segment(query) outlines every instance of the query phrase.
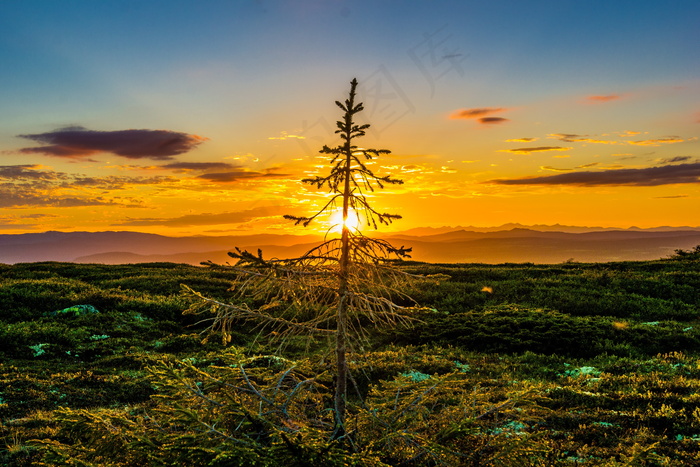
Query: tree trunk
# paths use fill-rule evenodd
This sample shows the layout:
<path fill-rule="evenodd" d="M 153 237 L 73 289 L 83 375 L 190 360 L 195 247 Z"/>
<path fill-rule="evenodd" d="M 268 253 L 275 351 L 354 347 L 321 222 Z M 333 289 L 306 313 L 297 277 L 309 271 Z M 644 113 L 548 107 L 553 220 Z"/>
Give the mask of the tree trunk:
<path fill-rule="evenodd" d="M 354 89 L 357 82 L 353 82 L 345 118 L 345 174 L 343 196 L 341 251 L 338 292 L 339 296 L 339 302 L 336 319 L 337 323 L 336 348 L 337 371 L 336 376 L 336 389 L 334 402 L 336 423 L 335 438 L 340 438 L 346 435 L 345 423 L 346 419 L 347 387 L 348 373 L 346 351 L 347 353 L 348 318 L 347 314 L 348 308 L 348 279 L 350 264 L 350 234 L 347 222 L 349 213 L 351 192 L 350 178 L 351 174 L 352 152 L 351 136 L 352 132 L 352 111 L 354 107 Z"/>

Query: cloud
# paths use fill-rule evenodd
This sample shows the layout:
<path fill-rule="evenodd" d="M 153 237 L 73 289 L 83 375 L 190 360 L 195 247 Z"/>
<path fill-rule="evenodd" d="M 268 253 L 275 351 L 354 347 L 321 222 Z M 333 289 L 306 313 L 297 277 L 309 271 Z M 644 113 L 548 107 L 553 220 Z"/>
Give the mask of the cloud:
<path fill-rule="evenodd" d="M 695 140 L 696 138 L 691 138 L 687 140 L 676 136 L 669 137 L 656 139 L 636 141 L 628 141 L 628 144 L 634 145 L 651 146 L 659 146 L 663 144 L 672 144 Z"/>
<path fill-rule="evenodd" d="M 586 100 L 594 102 L 607 102 L 615 100 L 620 99 L 622 96 L 618 94 L 612 94 L 608 95 L 593 95 L 586 97 Z"/>
<path fill-rule="evenodd" d="M 96 206 L 109 206 L 136 207 L 135 203 L 123 203 L 105 198 L 100 196 L 94 197 L 55 196 L 51 193 L 44 193 L 38 190 L 34 190 L 28 187 L 16 186 L 6 184 L 0 186 L 0 207 L 6 208 L 15 207 L 73 207 Z"/>
<path fill-rule="evenodd" d="M 486 107 L 488 108 L 483 108 L 461 109 L 454 112 L 448 117 L 451 119 L 475 119 L 480 123 L 486 125 L 490 125 L 503 123 L 510 120 L 505 118 L 490 116 L 489 115 L 500 112 L 508 111 L 510 109 L 504 108 L 494 108 Z"/>
<path fill-rule="evenodd" d="M 64 182 L 61 186 L 64 188 L 69 188 L 78 186 L 85 187 L 91 187 L 106 190 L 115 190 L 124 188 L 129 186 L 142 185 L 160 185 L 166 183 L 174 183 L 178 179 L 170 177 L 125 177 L 115 176 L 93 177 L 75 176 L 72 180 Z"/>
<path fill-rule="evenodd" d="M 690 196 L 686 194 L 681 194 L 683 195 L 675 195 L 665 196 L 653 197 L 656 199 L 670 199 L 687 198 Z"/>
<path fill-rule="evenodd" d="M 594 172 L 587 171 L 575 172 L 539 177 L 532 177 L 516 179 L 508 179 L 492 180 L 489 182 L 506 185 L 569 185 L 590 187 L 595 186 L 654 186 L 678 184 L 700 183 L 700 163 L 691 163 L 636 169 L 619 169 Z"/>
<path fill-rule="evenodd" d="M 175 155 L 186 153 L 208 139 L 201 136 L 166 130 L 135 129 L 111 131 L 96 131 L 77 126 L 64 128 L 45 133 L 17 135 L 20 137 L 44 144 L 46 146 L 21 148 L 18 152 L 26 154 L 42 154 L 51 156 L 73 158 L 83 158 L 100 153 L 109 153 L 132 159 L 171 160 Z"/>
<path fill-rule="evenodd" d="M 588 135 L 564 134 L 549 134 L 548 137 L 553 139 L 557 139 L 561 141 L 568 142 L 580 142 L 600 144 L 620 144 L 615 141 L 592 139 L 594 138 L 587 138 Z"/>
<path fill-rule="evenodd" d="M 449 119 L 474 119 L 484 117 L 491 114 L 509 110 L 505 108 L 474 108 L 472 109 L 464 109 L 458 110 L 454 112 L 450 115 Z"/>
<path fill-rule="evenodd" d="M 42 166 L 38 165 L 12 165 L 10 166 L 0 166 L 0 179 L 15 180 L 24 180 L 47 181 L 63 180 L 68 178 L 66 174 L 58 172 L 42 170 Z"/>
<path fill-rule="evenodd" d="M 479 122 L 483 124 L 498 124 L 503 123 L 508 121 L 510 120 L 505 118 L 499 117 L 483 117 L 478 119 Z"/>
<path fill-rule="evenodd" d="M 177 178 L 169 177 L 130 177 L 118 176 L 90 177 L 78 174 L 69 174 L 48 169 L 38 165 L 15 165 L 11 166 L 0 166 L 0 207 L 17 207 L 40 206 L 63 207 L 90 206 L 104 206 L 143 207 L 139 200 L 118 198 L 105 197 L 106 191 L 121 190 L 137 185 L 159 185 L 176 182 Z"/>
<path fill-rule="evenodd" d="M 532 142 L 537 140 L 539 138 L 530 137 L 527 137 L 523 138 L 519 138 L 504 140 L 507 142 Z"/>
<path fill-rule="evenodd" d="M 42 226 L 41 222 L 44 222 L 48 219 L 54 219 L 60 217 L 52 214 L 44 214 L 34 213 L 36 214 L 16 215 L 8 215 L 0 216 L 0 229 L 4 229 L 8 230 L 13 229 L 33 229 Z"/>
<path fill-rule="evenodd" d="M 692 157 L 690 156 L 679 156 L 668 159 L 661 159 L 657 161 L 659 163 L 664 165 L 669 164 L 671 164 L 679 162 L 684 162 L 692 159 Z"/>
<path fill-rule="evenodd" d="M 566 172 L 574 170 L 575 169 L 563 168 L 557 168 L 550 166 L 541 166 L 540 169 L 545 170 L 553 171 L 558 172 Z"/>
<path fill-rule="evenodd" d="M 529 154 L 533 152 L 558 151 L 565 151 L 573 149 L 572 147 L 548 146 L 541 146 L 539 147 L 530 147 L 518 148 L 512 149 L 500 150 L 500 152 L 508 152 L 520 154 Z"/>
<path fill-rule="evenodd" d="M 664 144 L 672 144 L 697 140 L 697 137 L 685 139 L 678 136 L 671 136 L 662 138 L 634 141 L 615 141 L 595 139 L 588 136 L 590 135 L 566 134 L 554 133 L 548 135 L 548 138 L 555 139 L 566 142 L 576 142 L 600 144 L 623 144 L 647 146 L 658 146 Z M 633 132 L 629 131 L 618 135 L 622 137 L 627 137 L 639 134 L 639 132 Z"/>
<path fill-rule="evenodd" d="M 174 162 L 176 163 L 171 163 L 160 166 L 162 168 L 171 169 L 180 172 L 200 171 L 215 170 L 237 169 L 243 166 L 220 162 Z"/>
<path fill-rule="evenodd" d="M 155 225 L 177 227 L 210 225 L 237 224 L 247 222 L 259 218 L 276 216 L 280 216 L 286 213 L 290 206 L 274 206 L 272 207 L 258 207 L 242 211 L 218 213 L 207 213 L 187 215 L 173 218 L 149 218 L 131 219 L 124 222 L 112 225 L 119 226 L 153 226 Z"/>
<path fill-rule="evenodd" d="M 306 139 L 306 137 L 297 135 L 289 134 L 285 131 L 282 131 L 279 137 L 268 137 L 269 140 L 282 140 L 295 139 L 302 140 Z"/>
<path fill-rule="evenodd" d="M 427 167 L 423 165 L 415 164 L 408 164 L 410 165 L 405 165 L 401 166 L 400 171 L 402 174 L 419 173 L 423 174 L 426 173 L 431 173 Z"/>
<path fill-rule="evenodd" d="M 279 177 L 287 177 L 291 174 L 277 173 L 273 173 L 271 168 L 263 172 L 259 172 L 246 170 L 237 170 L 226 172 L 207 173 L 197 176 L 197 178 L 219 183 L 226 183 L 249 179 Z"/>
<path fill-rule="evenodd" d="M 578 168 L 586 168 L 593 167 L 599 165 L 599 162 L 594 162 L 586 164 L 585 164 L 575 167 Z"/>

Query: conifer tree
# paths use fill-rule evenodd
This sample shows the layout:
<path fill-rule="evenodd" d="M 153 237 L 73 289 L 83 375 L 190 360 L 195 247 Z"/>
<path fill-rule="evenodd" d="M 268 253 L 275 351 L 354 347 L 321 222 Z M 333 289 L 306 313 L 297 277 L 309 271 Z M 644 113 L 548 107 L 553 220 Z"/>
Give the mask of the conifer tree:
<path fill-rule="evenodd" d="M 225 342 L 231 341 L 231 327 L 242 320 L 250 320 L 271 331 L 268 336 L 283 340 L 295 334 L 330 335 L 335 347 L 334 439 L 346 436 L 345 426 L 348 385 L 348 354 L 352 345 L 366 336 L 370 326 L 407 324 L 415 303 L 401 291 L 407 278 L 392 262 L 409 257 L 410 248 L 396 247 L 383 240 L 366 237 L 358 228 L 349 226 L 348 219 L 357 215 L 368 226 L 375 229 L 381 224 L 388 225 L 402 216 L 379 212 L 370 203 L 367 194 L 390 185 L 404 183 L 388 175 L 378 176 L 365 163 L 381 155 L 390 154 L 390 150 L 361 148 L 357 143 L 371 125 L 358 123 L 355 116 L 364 109 L 362 103 L 356 103 L 357 79 L 352 79 L 348 98 L 344 102 L 336 101 L 343 114 L 336 131 L 342 141 L 335 147 L 324 146 L 319 152 L 329 156 L 330 174 L 301 180 L 302 182 L 328 191 L 329 197 L 321 209 L 309 216 L 283 216 L 298 225 L 306 226 L 340 208 L 342 215 L 341 237 L 328 239 L 300 257 L 291 259 L 264 259 L 260 250 L 255 254 L 237 248 L 228 254 L 237 261 L 232 267 L 237 274 L 233 290 L 236 295 L 233 303 L 222 303 L 187 289 L 201 299 L 192 312 L 210 308 L 214 315 L 210 330 L 221 332 Z"/>

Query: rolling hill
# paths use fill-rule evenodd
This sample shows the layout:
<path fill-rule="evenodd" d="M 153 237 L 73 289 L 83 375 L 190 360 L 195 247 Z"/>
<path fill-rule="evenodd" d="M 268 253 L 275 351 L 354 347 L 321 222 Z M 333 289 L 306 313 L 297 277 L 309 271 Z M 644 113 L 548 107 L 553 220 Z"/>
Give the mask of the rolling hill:
<path fill-rule="evenodd" d="M 426 229 L 387 234 L 376 234 L 398 246 L 413 247 L 413 260 L 442 263 L 498 263 L 513 262 L 558 263 L 567 261 L 600 262 L 659 259 L 673 254 L 675 249 L 689 249 L 700 243 L 700 228 L 662 229 L 589 230 L 560 226 L 561 230 L 539 226 L 535 229 L 517 225 L 508 229 L 479 231 L 460 228 Z M 317 235 L 287 235 L 265 234 L 241 236 L 204 236 L 174 237 L 134 232 L 51 232 L 13 235 L 0 235 L 0 262 L 10 264 L 28 262 L 53 261 L 114 264 L 161 262 L 196 264 L 206 261 L 224 263 L 230 259 L 226 253 L 236 247 L 251 250 L 262 249 L 266 257 L 292 257 L 300 255 L 323 239 Z"/>

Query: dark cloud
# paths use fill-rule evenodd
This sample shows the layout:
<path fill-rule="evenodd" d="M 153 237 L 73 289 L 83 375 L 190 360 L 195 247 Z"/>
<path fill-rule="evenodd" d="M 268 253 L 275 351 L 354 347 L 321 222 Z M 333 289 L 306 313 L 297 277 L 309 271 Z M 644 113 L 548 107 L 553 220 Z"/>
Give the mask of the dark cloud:
<path fill-rule="evenodd" d="M 41 170 L 41 166 L 37 165 L 14 165 L 10 166 L 0 166 L 0 179 L 15 180 L 24 180 L 47 181 L 62 180 L 67 178 L 67 175 L 63 173 L 51 171 Z"/>
<path fill-rule="evenodd" d="M 684 162 L 692 159 L 692 157 L 690 156 L 678 156 L 668 159 L 662 159 L 658 161 L 659 163 L 664 164 L 671 164 L 679 162 Z"/>
<path fill-rule="evenodd" d="M 12 215 L 0 216 L 0 229 L 18 229 L 29 230 L 41 227 L 41 222 L 47 219 L 53 219 L 59 217 L 55 215 L 35 213 L 36 214 Z"/>
<path fill-rule="evenodd" d="M 549 138 L 558 139 L 562 141 L 569 142 L 573 142 L 583 136 L 587 136 L 588 135 L 568 134 L 551 134 L 550 133 Z"/>
<path fill-rule="evenodd" d="M 549 134 L 549 138 L 557 139 L 561 141 L 568 142 L 581 142 L 585 143 L 606 144 L 620 144 L 616 141 L 604 140 L 597 139 L 586 137 L 589 135 L 565 134 Z"/>
<path fill-rule="evenodd" d="M 568 172 L 573 170 L 575 169 L 565 168 L 558 168 L 550 166 L 543 166 L 539 167 L 543 170 L 546 170 L 558 172 Z"/>
<path fill-rule="evenodd" d="M 593 162 L 591 163 L 583 164 L 579 166 L 575 167 L 580 169 L 583 168 L 587 168 L 596 166 L 600 164 L 599 162 Z"/>
<path fill-rule="evenodd" d="M 461 109 L 454 112 L 450 115 L 450 119 L 475 119 L 479 118 L 484 117 L 491 114 L 509 110 L 505 108 L 474 108 L 472 109 Z"/>
<path fill-rule="evenodd" d="M 151 218 L 131 219 L 121 223 L 112 225 L 121 226 L 150 226 L 154 225 L 165 226 L 176 226 L 181 227 L 186 226 L 209 225 L 234 224 L 242 223 L 263 217 L 279 216 L 287 212 L 290 206 L 276 206 L 272 207 L 259 207 L 247 210 L 235 212 L 217 213 L 208 213 L 188 215 L 172 218 Z"/>
<path fill-rule="evenodd" d="M 51 156 L 75 158 L 83 158 L 100 153 L 109 153 L 132 159 L 171 160 L 175 155 L 186 153 L 208 139 L 201 136 L 166 130 L 135 129 L 112 131 L 99 131 L 89 130 L 82 127 L 69 127 L 45 133 L 18 135 L 20 137 L 44 144 L 46 146 L 22 148 L 19 152 L 27 154 L 37 153 Z"/>
<path fill-rule="evenodd" d="M 105 193 L 110 190 L 120 190 L 137 185 L 160 185 L 178 181 L 173 177 L 134 177 L 118 176 L 90 177 L 78 174 L 71 174 L 45 169 L 37 165 L 0 166 L 0 207 L 17 207 L 40 206 L 63 207 L 88 206 L 123 206 L 130 207 L 141 206 L 137 200 L 115 197 L 105 198 Z M 80 189 L 81 195 L 75 196 L 75 189 Z M 89 190 L 96 191 L 89 195 Z"/>
<path fill-rule="evenodd" d="M 76 176 L 73 180 L 66 182 L 62 185 L 65 189 L 74 186 L 89 187 L 107 190 L 114 190 L 136 185 L 159 185 L 165 183 L 176 182 L 177 178 L 167 177 L 134 177 L 116 176 L 94 177 L 88 177 Z"/>
<path fill-rule="evenodd" d="M 564 185 L 587 186 L 654 186 L 678 184 L 700 183 L 700 163 L 693 163 L 636 169 L 619 169 L 594 172 L 586 171 L 566 173 L 548 176 L 516 179 L 503 179 L 489 181 L 495 183 L 506 185 Z"/>
<path fill-rule="evenodd" d="M 483 124 L 498 124 L 503 123 L 508 121 L 510 120 L 505 118 L 499 117 L 483 117 L 478 119 L 479 122 Z"/>
<path fill-rule="evenodd" d="M 243 166 L 220 162 L 177 162 L 175 163 L 171 163 L 160 166 L 160 167 L 184 172 L 189 171 L 223 170 L 239 169 Z"/>
<path fill-rule="evenodd" d="M 528 147 L 511 149 L 501 150 L 501 152 L 509 152 L 521 154 L 528 154 L 534 152 L 557 151 L 564 151 L 574 149 L 570 147 L 550 146 L 541 146 L 539 147 Z"/>
<path fill-rule="evenodd" d="M 198 178 L 214 182 L 223 183 L 232 182 L 249 179 L 276 177 L 285 177 L 290 175 L 286 174 L 273 173 L 269 171 L 261 172 L 239 170 L 228 172 L 210 173 L 199 175 Z"/>
<path fill-rule="evenodd" d="M 50 193 L 44 193 L 29 188 L 4 185 L 0 187 L 0 207 L 6 208 L 13 207 L 73 207 L 96 206 L 122 206 L 135 207 L 133 203 L 126 204 L 99 196 L 95 197 L 72 197 L 54 196 Z"/>

